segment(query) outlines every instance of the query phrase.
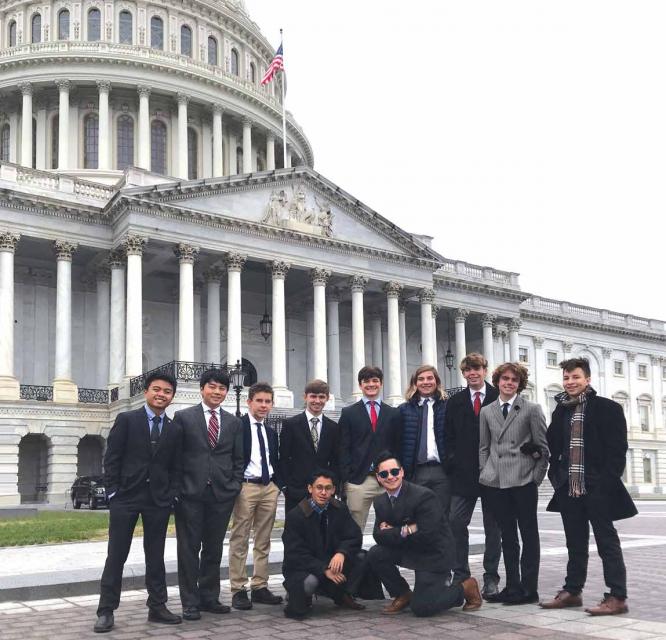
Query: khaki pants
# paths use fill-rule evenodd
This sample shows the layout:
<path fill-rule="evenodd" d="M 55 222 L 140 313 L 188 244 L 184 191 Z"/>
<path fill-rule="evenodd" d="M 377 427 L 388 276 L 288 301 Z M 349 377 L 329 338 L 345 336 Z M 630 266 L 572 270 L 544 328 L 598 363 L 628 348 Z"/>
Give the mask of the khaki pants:
<path fill-rule="evenodd" d="M 233 525 L 230 533 L 229 550 L 229 566 L 230 586 L 232 594 L 245 589 L 247 581 L 246 563 L 249 547 L 250 530 L 254 531 L 253 564 L 254 570 L 250 585 L 251 590 L 267 587 L 268 575 L 268 558 L 270 550 L 270 538 L 275 519 L 279 490 L 275 483 L 271 482 L 266 486 L 252 483 L 243 483 L 241 491 L 236 500 L 233 511 Z"/>
<path fill-rule="evenodd" d="M 345 488 L 347 499 L 347 505 L 352 517 L 359 526 L 364 533 L 370 508 L 375 497 L 382 494 L 384 490 L 379 484 L 374 475 L 368 475 L 364 481 L 359 485 L 346 482 Z"/>

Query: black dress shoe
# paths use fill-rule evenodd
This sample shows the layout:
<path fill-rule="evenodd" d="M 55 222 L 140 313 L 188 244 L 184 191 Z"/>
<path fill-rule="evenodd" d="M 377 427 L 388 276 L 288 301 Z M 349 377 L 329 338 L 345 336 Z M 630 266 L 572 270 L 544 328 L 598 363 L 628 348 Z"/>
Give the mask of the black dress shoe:
<path fill-rule="evenodd" d="M 247 592 L 245 589 L 243 589 L 233 594 L 232 599 L 232 608 L 239 610 L 247 610 L 252 609 L 252 602 L 249 600 Z"/>
<path fill-rule="evenodd" d="M 284 616 L 291 619 L 298 620 L 303 620 L 307 618 L 310 612 L 295 612 L 289 609 L 288 605 L 284 610 Z"/>
<path fill-rule="evenodd" d="M 212 602 L 203 603 L 199 606 L 200 610 L 216 614 L 225 614 L 230 613 L 231 609 L 229 606 L 223 604 L 218 601 L 214 601 Z"/>
<path fill-rule="evenodd" d="M 104 613 L 99 615 L 93 629 L 95 633 L 103 633 L 111 631 L 114 625 L 114 618 L 113 613 Z"/>
<path fill-rule="evenodd" d="M 495 594 L 489 595 L 486 598 L 487 601 L 493 603 L 503 603 L 509 600 L 524 596 L 522 592 L 514 589 L 505 587 L 505 588 Z"/>
<path fill-rule="evenodd" d="M 150 608 L 148 615 L 148 621 L 151 622 L 174 625 L 182 623 L 182 618 L 179 616 L 170 612 L 164 605 L 160 607 Z"/>
<path fill-rule="evenodd" d="M 498 583 L 493 580 L 488 580 L 484 582 L 483 588 L 481 592 L 482 597 L 487 600 L 491 597 L 499 593 Z"/>
<path fill-rule="evenodd" d="M 538 592 L 527 593 L 517 594 L 504 600 L 503 605 L 518 605 L 534 603 L 539 603 L 539 597 Z"/>
<path fill-rule="evenodd" d="M 283 600 L 282 596 L 275 595 L 266 587 L 255 590 L 252 591 L 252 603 L 256 603 L 272 605 L 276 605 L 281 604 Z"/>
<path fill-rule="evenodd" d="M 201 613 L 197 607 L 187 607 L 183 609 L 183 616 L 182 614 L 183 619 L 191 621 L 200 620 L 201 618 Z"/>

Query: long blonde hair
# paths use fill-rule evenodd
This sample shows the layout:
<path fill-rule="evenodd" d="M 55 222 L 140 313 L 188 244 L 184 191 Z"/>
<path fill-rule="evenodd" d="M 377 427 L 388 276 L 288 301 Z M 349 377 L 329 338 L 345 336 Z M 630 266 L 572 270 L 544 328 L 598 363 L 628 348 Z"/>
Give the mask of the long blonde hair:
<path fill-rule="evenodd" d="M 431 365 L 422 365 L 416 369 L 412 375 L 410 381 L 409 386 L 405 393 L 405 398 L 408 402 L 418 393 L 416 385 L 417 380 L 420 375 L 426 372 L 433 372 L 437 385 L 436 391 L 435 395 L 444 400 L 448 397 L 442 385 L 441 379 L 436 368 Z"/>

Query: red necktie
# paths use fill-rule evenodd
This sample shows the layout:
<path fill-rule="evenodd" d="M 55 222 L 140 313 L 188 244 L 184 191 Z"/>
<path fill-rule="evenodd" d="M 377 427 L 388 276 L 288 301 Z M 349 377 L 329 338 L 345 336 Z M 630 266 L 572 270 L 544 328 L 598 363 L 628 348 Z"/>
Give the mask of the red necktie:
<path fill-rule="evenodd" d="M 219 425 L 216 411 L 212 410 L 210 412 L 210 417 L 208 425 L 208 438 L 210 447 L 214 449 L 217 444 L 219 431 Z"/>
<path fill-rule="evenodd" d="M 475 394 L 474 402 L 473 407 L 475 415 L 475 416 L 479 416 L 481 408 L 480 392 L 476 391 Z"/>
<path fill-rule="evenodd" d="M 376 430 L 377 423 L 378 419 L 377 412 L 375 406 L 375 401 L 371 401 L 369 402 L 370 406 L 370 419 L 373 432 L 377 431 Z"/>

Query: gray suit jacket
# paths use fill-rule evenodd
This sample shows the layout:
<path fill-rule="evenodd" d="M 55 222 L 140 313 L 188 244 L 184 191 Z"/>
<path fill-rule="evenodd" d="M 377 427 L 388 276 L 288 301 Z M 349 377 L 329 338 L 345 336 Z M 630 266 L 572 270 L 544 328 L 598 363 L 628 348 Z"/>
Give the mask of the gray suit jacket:
<path fill-rule="evenodd" d="M 546 438 L 546 421 L 541 407 L 518 396 L 514 402 L 505 421 L 499 402 L 495 401 L 489 405 L 482 407 L 480 414 L 480 441 L 479 454 L 480 476 L 479 481 L 481 485 L 499 488 L 521 487 L 533 481 L 538 486 L 544 478 L 548 464 L 548 450 Z M 529 442 L 534 443 L 541 449 L 542 457 L 536 461 L 531 455 L 524 454 L 519 450 L 523 444 Z"/>
<path fill-rule="evenodd" d="M 234 500 L 240 491 L 244 471 L 243 436 L 241 421 L 226 411 L 221 411 L 220 433 L 216 447 L 211 448 L 208 442 L 207 425 L 201 403 L 175 413 L 174 421 L 182 427 L 182 464 L 183 468 L 182 495 L 187 498 L 201 498 L 209 484 L 217 501 Z"/>

